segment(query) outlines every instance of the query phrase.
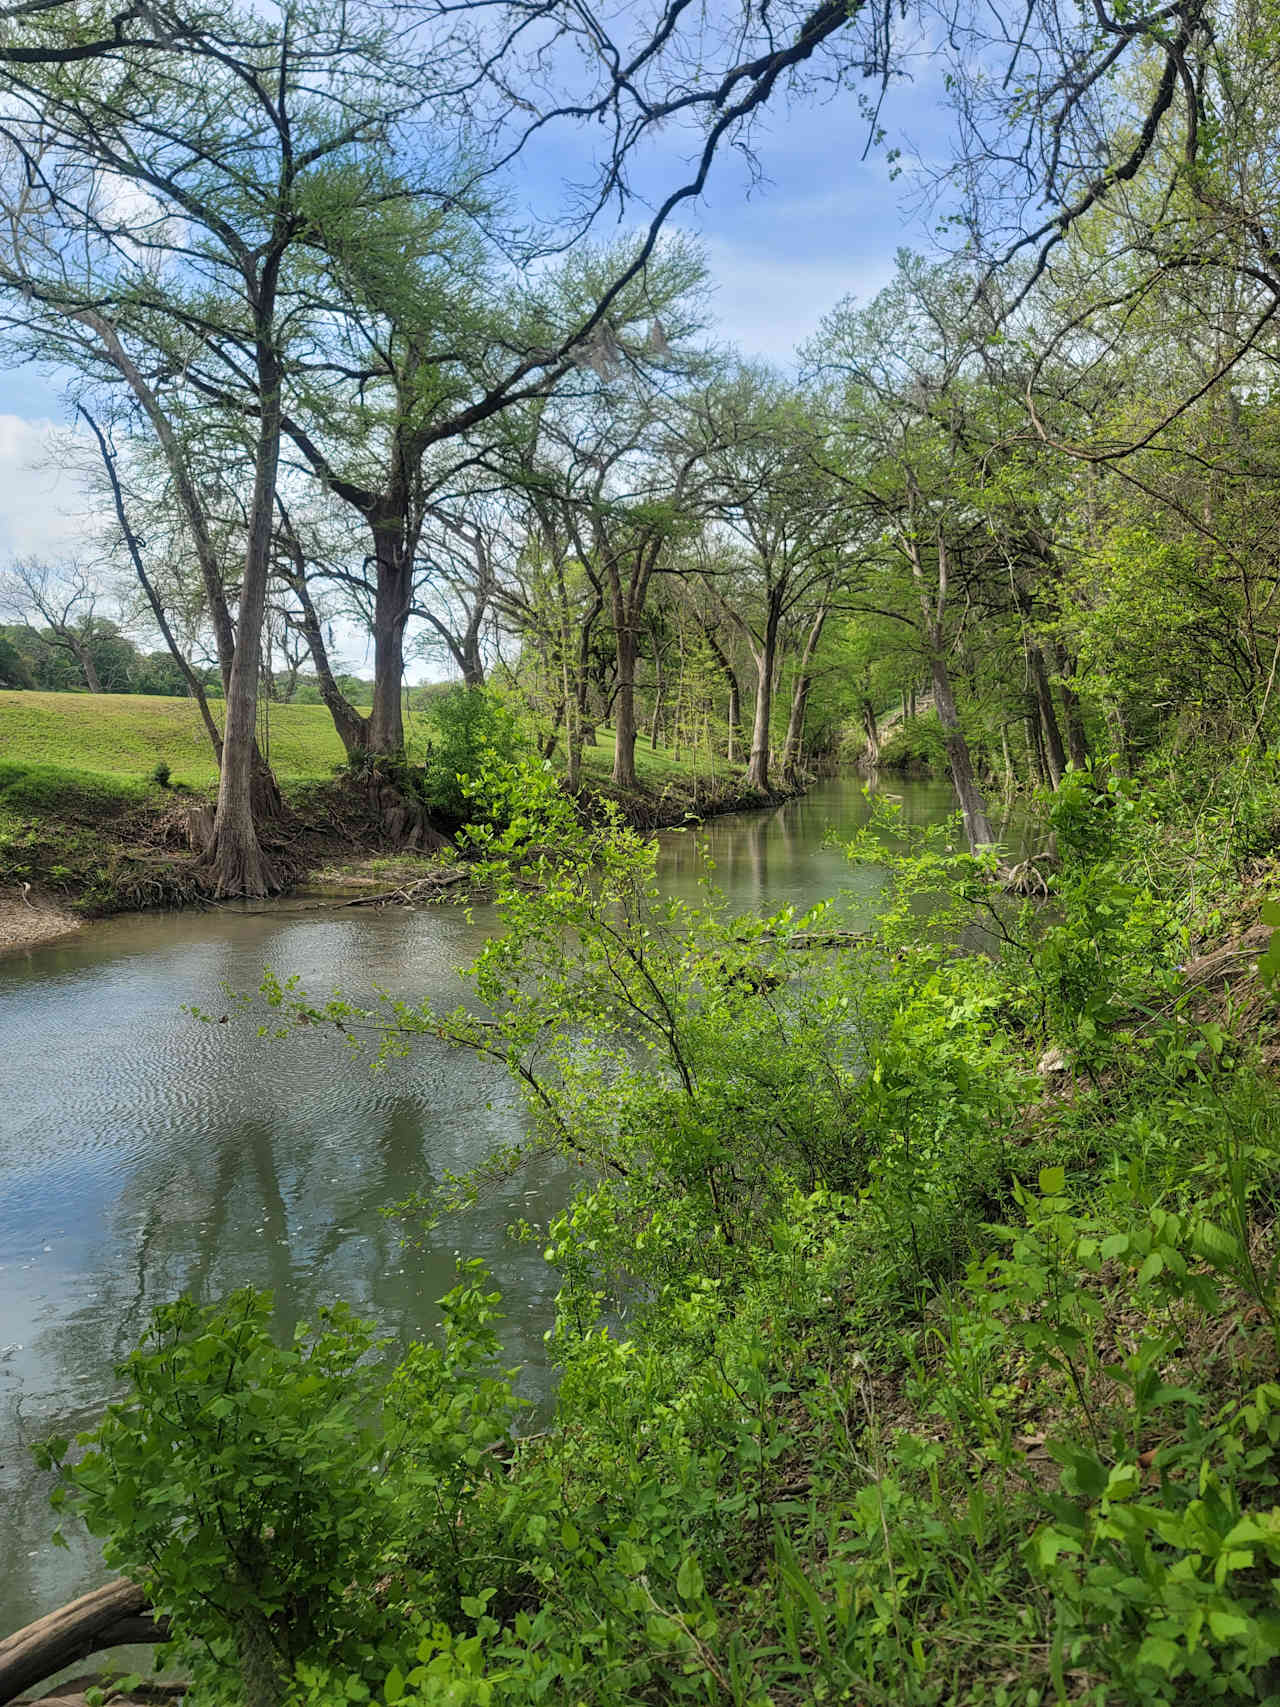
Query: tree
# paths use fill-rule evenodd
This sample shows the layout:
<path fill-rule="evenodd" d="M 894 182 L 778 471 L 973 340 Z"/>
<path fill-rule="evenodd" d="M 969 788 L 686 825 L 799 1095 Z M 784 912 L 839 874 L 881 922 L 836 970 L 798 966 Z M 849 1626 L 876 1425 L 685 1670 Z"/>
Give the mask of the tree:
<path fill-rule="evenodd" d="M 36 78 L 11 73 L 14 109 L 3 130 L 36 194 L 19 199 L 26 226 L 72 223 L 88 235 L 92 274 L 70 276 L 54 239 L 44 241 L 42 274 L 10 268 L 10 277 L 93 339 L 98 356 L 127 384 L 163 446 L 208 572 L 222 654 L 229 654 L 218 804 L 207 860 L 215 895 L 260 894 L 278 881 L 257 839 L 253 796 L 259 651 L 270 568 L 284 397 L 284 308 L 289 299 L 288 257 L 326 224 L 347 225 L 398 189 L 388 177 L 383 144 L 389 128 L 407 121 L 425 96 L 410 86 L 412 66 L 387 58 L 382 34 L 368 19 L 292 4 L 278 19 L 243 18 L 230 38 L 211 26 L 167 54 L 123 52 L 73 72 L 57 67 Z M 164 384 L 187 343 L 220 349 L 243 374 L 252 402 L 246 441 L 251 489 L 244 501 L 244 554 L 232 637 L 229 613 L 216 608 L 225 583 L 213 556 L 205 512 L 177 431 L 126 338 L 134 338 Z"/>
<path fill-rule="evenodd" d="M 75 560 L 58 567 L 35 559 L 19 559 L 0 575 L 0 609 L 11 621 L 30 626 L 37 616 L 46 626 L 42 642 L 71 656 L 89 692 L 97 695 L 104 691 L 98 672 L 93 645 L 96 606 L 99 597 L 96 579 L 86 566 Z"/>
<path fill-rule="evenodd" d="M 738 549 L 730 574 L 708 583 L 749 646 L 756 668 L 756 696 L 747 781 L 759 793 L 769 792 L 774 697 L 787 626 L 797 624 L 804 630 L 801 660 L 794 689 L 783 762 L 788 781 L 793 779 L 799 763 L 805 712 L 814 658 L 835 588 L 842 574 L 849 521 L 842 509 L 842 486 L 827 473 L 821 453 L 824 430 L 817 399 L 789 392 L 768 372 L 743 368 L 723 391 L 708 398 L 703 423 L 714 481 L 716 512 Z"/>

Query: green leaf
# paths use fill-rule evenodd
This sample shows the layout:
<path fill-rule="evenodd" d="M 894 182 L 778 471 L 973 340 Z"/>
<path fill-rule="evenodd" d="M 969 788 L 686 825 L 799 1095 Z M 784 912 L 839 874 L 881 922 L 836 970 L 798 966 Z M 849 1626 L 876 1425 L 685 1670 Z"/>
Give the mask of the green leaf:
<path fill-rule="evenodd" d="M 686 1555 L 681 1564 L 677 1576 L 677 1592 L 685 1601 L 694 1601 L 700 1597 L 704 1588 L 703 1575 L 699 1565 L 692 1555 Z"/>
<path fill-rule="evenodd" d="M 1142 1642 L 1137 1655 L 1137 1664 L 1154 1667 L 1169 1675 L 1182 1659 L 1182 1651 L 1176 1643 L 1166 1637 L 1151 1635 Z"/>
<path fill-rule="evenodd" d="M 384 1688 L 384 1697 L 389 1706 L 399 1701 L 404 1694 L 405 1688 L 404 1678 L 399 1668 L 393 1666 L 385 1681 Z"/>
<path fill-rule="evenodd" d="M 1039 1175 L 1039 1188 L 1041 1195 L 1047 1197 L 1061 1194 L 1065 1188 L 1066 1178 L 1066 1169 L 1061 1166 L 1040 1168 Z"/>
<path fill-rule="evenodd" d="M 1211 1632 L 1219 1641 L 1227 1641 L 1233 1638 L 1247 1635 L 1253 1621 L 1240 1615 L 1212 1609 L 1208 1614 L 1208 1621 Z"/>

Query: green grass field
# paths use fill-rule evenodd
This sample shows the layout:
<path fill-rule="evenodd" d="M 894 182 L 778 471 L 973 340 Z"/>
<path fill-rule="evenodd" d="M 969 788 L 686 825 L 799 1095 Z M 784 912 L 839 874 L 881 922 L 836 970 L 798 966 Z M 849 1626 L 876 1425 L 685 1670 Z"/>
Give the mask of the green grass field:
<path fill-rule="evenodd" d="M 131 784 L 148 784 L 159 761 L 169 764 L 172 782 L 196 788 L 216 787 L 217 770 L 195 705 L 188 699 L 153 696 L 56 693 L 0 690 L 0 762 L 48 767 Z M 327 708 L 321 705 L 272 705 L 258 727 L 273 769 L 282 783 L 327 779 L 344 756 Z M 643 789 L 660 795 L 668 784 L 726 782 L 734 774 L 719 756 L 713 769 L 705 753 L 684 748 L 678 760 L 668 749 L 651 750 L 647 736 L 640 737 L 636 750 L 637 772 Z M 591 782 L 607 783 L 615 754 L 612 732 L 601 729 L 597 746 L 584 750 L 584 777 Z M 417 715 L 408 721 L 411 747 L 424 734 L 423 719 Z"/>
<path fill-rule="evenodd" d="M 0 761 L 43 766 L 140 783 L 149 781 L 158 762 L 169 764 L 172 782 L 199 788 L 216 787 L 217 772 L 210 746 L 194 703 L 186 699 L 135 695 L 93 695 L 0 690 Z M 328 711 L 323 705 L 271 705 L 265 730 L 262 716 L 259 720 L 260 741 L 266 734 L 270 761 L 282 783 L 327 778 L 345 756 Z M 214 713 L 220 720 L 221 706 L 215 703 Z"/>

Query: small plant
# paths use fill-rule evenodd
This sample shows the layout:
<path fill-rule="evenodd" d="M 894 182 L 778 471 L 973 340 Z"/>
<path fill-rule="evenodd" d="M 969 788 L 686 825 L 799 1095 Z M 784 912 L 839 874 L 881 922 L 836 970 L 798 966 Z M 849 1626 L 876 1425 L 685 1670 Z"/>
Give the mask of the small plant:
<path fill-rule="evenodd" d="M 355 1590 L 388 1538 L 391 1499 L 381 1430 L 374 1426 L 387 1376 L 369 1356 L 376 1348 L 371 1330 L 340 1304 L 281 1347 L 270 1336 L 271 1294 L 244 1288 L 209 1310 L 184 1297 L 155 1311 L 146 1338 L 118 1370 L 128 1392 L 78 1444 L 89 1448 L 77 1463 L 68 1462 L 69 1441 L 53 1438 L 35 1451 L 39 1464 L 60 1474 L 53 1504 L 76 1511 L 92 1533 L 105 1538 L 104 1558 L 146 1587 L 157 1610 L 169 1616 L 196 1672 L 239 1673 L 248 1707 L 269 1707 L 280 1698 L 299 1657 L 357 1632 L 370 1600 Z"/>
<path fill-rule="evenodd" d="M 156 763 L 151 774 L 155 783 L 164 790 L 170 786 L 171 768 L 167 761 L 162 759 Z"/>

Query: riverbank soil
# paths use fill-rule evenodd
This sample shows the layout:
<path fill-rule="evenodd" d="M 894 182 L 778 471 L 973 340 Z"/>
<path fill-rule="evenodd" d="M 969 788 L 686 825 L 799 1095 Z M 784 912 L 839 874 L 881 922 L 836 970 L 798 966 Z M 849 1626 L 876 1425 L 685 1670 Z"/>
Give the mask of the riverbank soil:
<path fill-rule="evenodd" d="M 40 946 L 73 932 L 79 928 L 81 920 L 65 909 L 40 898 L 33 900 L 29 893 L 20 893 L 17 898 L 0 894 L 0 955 Z"/>

